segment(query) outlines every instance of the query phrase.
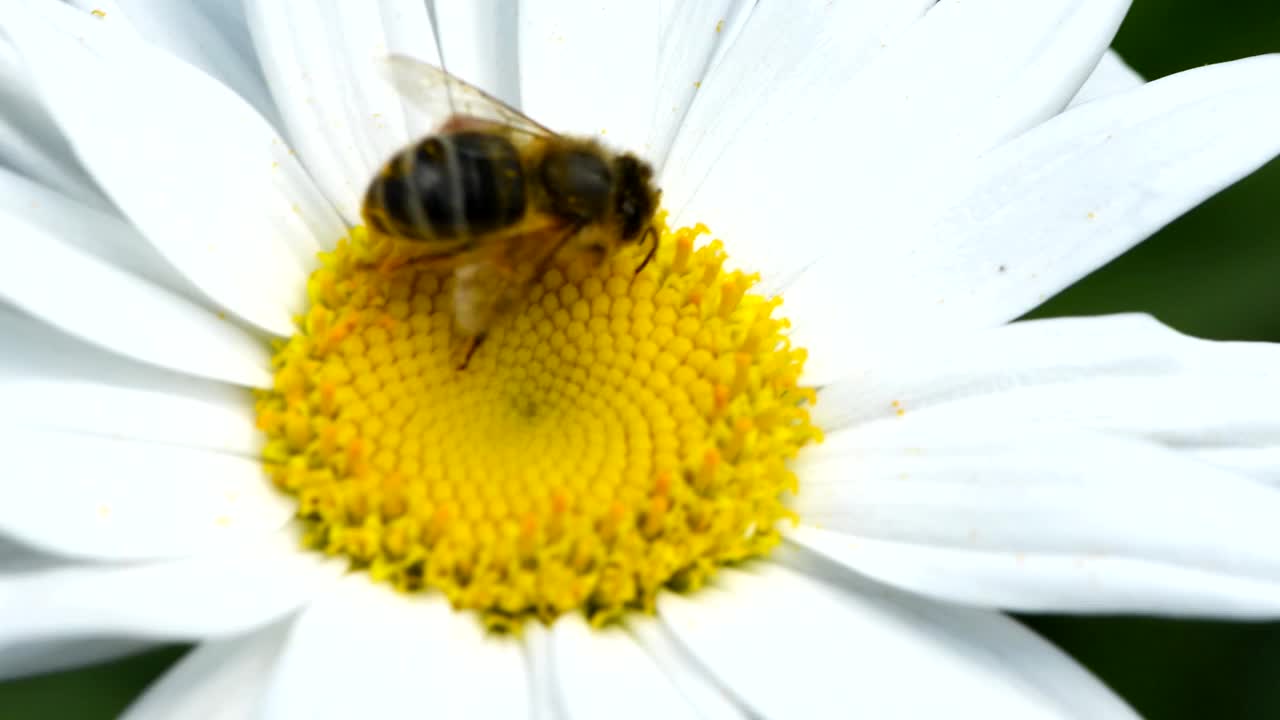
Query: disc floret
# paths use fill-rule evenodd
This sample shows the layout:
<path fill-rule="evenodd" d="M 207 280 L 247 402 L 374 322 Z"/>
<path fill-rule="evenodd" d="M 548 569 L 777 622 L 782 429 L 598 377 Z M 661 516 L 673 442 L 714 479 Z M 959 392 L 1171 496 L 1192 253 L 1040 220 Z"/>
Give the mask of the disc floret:
<path fill-rule="evenodd" d="M 788 463 L 801 447 L 821 437 L 808 416 L 815 392 L 798 384 L 806 352 L 789 345 L 786 321 L 775 316 L 781 300 L 751 293 L 757 277 L 724 269 L 726 256 L 719 240 L 694 248 L 703 227 L 670 230 L 661 222 L 657 257 L 637 276 L 638 254 L 626 250 L 599 267 L 573 262 L 552 268 L 529 289 L 524 303 L 494 329 L 464 371 L 456 367 L 457 340 L 451 331 L 451 277 L 409 266 L 387 273 L 384 260 L 397 249 L 369 240 L 360 227 L 323 258 L 308 287 L 310 308 L 274 357 L 275 387 L 257 399 L 258 424 L 267 435 L 266 464 L 274 484 L 297 499 L 307 547 L 350 558 L 352 564 L 403 591 L 439 590 L 457 607 L 475 609 L 493 626 L 512 627 L 533 616 L 546 620 L 579 608 L 598 624 L 631 610 L 651 610 L 659 589 L 696 589 L 721 565 L 765 554 L 779 542 L 777 523 L 788 515 L 782 499 L 797 488 Z"/>

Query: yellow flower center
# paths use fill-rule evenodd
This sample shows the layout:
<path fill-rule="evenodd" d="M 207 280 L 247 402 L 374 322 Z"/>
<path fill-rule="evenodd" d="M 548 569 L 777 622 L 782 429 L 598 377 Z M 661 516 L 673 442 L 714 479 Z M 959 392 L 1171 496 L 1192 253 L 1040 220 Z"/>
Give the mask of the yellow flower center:
<path fill-rule="evenodd" d="M 799 448 L 821 436 L 808 417 L 815 392 L 797 385 L 806 353 L 788 345 L 785 320 L 773 316 L 781 302 L 747 292 L 757 278 L 721 269 L 726 257 L 718 240 L 694 250 L 701 227 L 672 231 L 662 223 L 656 258 L 637 276 L 640 250 L 628 249 L 598 268 L 575 262 L 551 269 L 528 291 L 524 303 L 494 327 L 465 369 L 458 369 L 459 341 L 451 331 L 451 276 L 410 267 L 388 272 L 384 261 L 393 250 L 369 241 L 361 227 L 322 260 L 309 282 L 310 309 L 274 357 L 275 387 L 258 398 L 258 424 L 267 435 L 266 464 L 275 485 L 296 497 L 308 547 L 348 557 L 354 565 L 404 591 L 440 590 L 458 607 L 478 610 L 491 627 L 516 627 L 531 616 L 546 620 L 579 608 L 597 625 L 630 610 L 651 610 L 660 589 L 695 590 L 721 565 L 765 554 L 780 541 L 776 524 L 788 515 L 782 496 L 797 489 L 788 462 Z"/>

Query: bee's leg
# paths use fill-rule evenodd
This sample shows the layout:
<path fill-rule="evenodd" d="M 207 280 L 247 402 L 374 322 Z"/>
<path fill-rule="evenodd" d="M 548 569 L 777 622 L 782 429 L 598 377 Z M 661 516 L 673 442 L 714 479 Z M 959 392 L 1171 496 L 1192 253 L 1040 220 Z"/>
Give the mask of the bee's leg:
<path fill-rule="evenodd" d="M 651 226 L 645 231 L 645 239 L 652 235 L 653 237 L 653 242 L 643 260 L 635 270 L 635 275 L 638 275 L 652 260 L 656 254 L 659 244 L 659 239 L 656 230 Z"/>
<path fill-rule="evenodd" d="M 410 258 L 388 258 L 384 265 L 394 259 L 395 263 L 390 269 L 394 270 L 405 268 L 411 268 L 421 270 L 435 271 L 452 269 L 457 265 L 459 258 L 457 254 L 441 254 L 439 255 L 427 255 Z"/>
<path fill-rule="evenodd" d="M 374 253 L 385 252 L 384 256 L 377 264 L 377 269 L 379 273 L 385 276 L 394 272 L 404 261 L 398 245 L 387 230 L 386 226 L 377 214 L 365 212 L 365 220 L 368 233 L 369 246 Z"/>
<path fill-rule="evenodd" d="M 469 338 L 461 361 L 457 368 L 460 371 L 465 370 L 469 364 L 473 356 L 486 337 L 487 333 L 480 333 Z"/>
<path fill-rule="evenodd" d="M 398 244 L 394 244 L 390 250 L 377 266 L 378 271 L 385 276 L 389 276 L 404 268 L 409 268 L 430 270 L 437 269 L 441 270 L 449 268 L 456 262 L 456 254 L 440 254 L 413 256 Z"/>
<path fill-rule="evenodd" d="M 384 276 L 389 276 L 405 265 L 406 260 L 397 249 L 393 248 L 378 265 L 378 272 Z"/>

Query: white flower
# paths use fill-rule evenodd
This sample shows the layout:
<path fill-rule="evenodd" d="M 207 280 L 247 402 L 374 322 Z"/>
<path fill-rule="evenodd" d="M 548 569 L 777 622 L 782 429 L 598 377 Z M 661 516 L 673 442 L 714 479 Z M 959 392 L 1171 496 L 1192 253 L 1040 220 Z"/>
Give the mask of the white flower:
<path fill-rule="evenodd" d="M 270 387 L 268 336 L 290 336 L 315 256 L 357 223 L 360 192 L 378 164 L 415 132 L 373 61 L 390 52 L 438 58 L 423 3 L 409 0 L 169 2 L 0 3 L 3 116 L 0 120 L 0 291 L 0 444 L 5 462 L 0 499 L 0 673 L 9 676 L 66 666 L 176 639 L 201 643 L 131 709 L 130 717 L 346 716 L 795 717 L 967 714 L 999 717 L 1131 715 L 1124 703 L 1061 653 L 998 611 L 1119 612 L 1253 618 L 1280 616 L 1280 348 L 1193 340 L 1137 316 L 1005 324 L 1280 152 L 1280 57 L 1263 57 L 1206 67 L 1144 85 L 1105 49 L 1129 4 L 1121 0 L 612 3 L 435 3 L 449 68 L 560 130 L 596 134 L 659 161 L 665 202 L 678 222 L 711 224 L 738 266 L 762 271 L 765 290 L 783 292 L 796 343 L 811 352 L 805 381 L 822 387 L 814 415 L 827 440 L 799 455 L 798 527 L 767 561 L 719 572 L 707 589 L 660 596 L 656 616 L 629 615 L 625 629 L 592 630 L 574 613 L 527 629 L 521 641 L 487 636 L 433 593 L 405 598 L 295 543 L 292 504 L 264 480 L 248 387 Z"/>

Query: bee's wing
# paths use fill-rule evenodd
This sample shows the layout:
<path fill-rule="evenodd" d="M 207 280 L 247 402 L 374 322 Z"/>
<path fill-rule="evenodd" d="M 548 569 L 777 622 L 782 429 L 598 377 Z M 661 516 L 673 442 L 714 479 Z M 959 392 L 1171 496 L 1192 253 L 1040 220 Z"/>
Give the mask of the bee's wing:
<path fill-rule="evenodd" d="M 553 137 L 555 133 L 493 96 L 436 66 L 404 55 L 394 54 L 386 57 L 382 67 L 383 73 L 402 98 L 417 110 L 427 115 L 433 126 L 438 128 L 456 116 L 484 120 L 522 133 Z"/>
<path fill-rule="evenodd" d="M 505 312 L 518 301 L 529 285 L 543 274 L 552 260 L 579 228 L 572 225 L 556 224 L 488 240 L 483 247 L 462 257 L 454 269 L 454 317 L 462 334 L 475 335 L 488 328 L 497 316 Z"/>

